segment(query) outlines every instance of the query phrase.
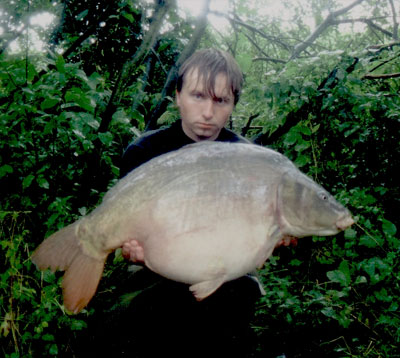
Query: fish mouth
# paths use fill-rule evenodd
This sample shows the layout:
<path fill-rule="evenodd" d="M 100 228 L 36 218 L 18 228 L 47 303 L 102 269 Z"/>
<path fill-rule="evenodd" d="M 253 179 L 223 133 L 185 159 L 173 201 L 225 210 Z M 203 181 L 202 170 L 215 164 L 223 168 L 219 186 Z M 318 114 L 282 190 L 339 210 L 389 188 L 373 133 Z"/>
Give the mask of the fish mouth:
<path fill-rule="evenodd" d="M 355 223 L 353 219 L 350 215 L 347 215 L 339 219 L 336 223 L 337 228 L 340 230 L 344 230 L 346 229 Z"/>

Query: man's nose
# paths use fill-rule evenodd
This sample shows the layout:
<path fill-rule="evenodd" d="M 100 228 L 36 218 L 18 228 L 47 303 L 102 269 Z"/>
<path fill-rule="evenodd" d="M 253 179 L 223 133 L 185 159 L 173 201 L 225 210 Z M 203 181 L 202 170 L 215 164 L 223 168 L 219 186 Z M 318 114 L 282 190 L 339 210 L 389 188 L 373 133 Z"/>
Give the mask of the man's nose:
<path fill-rule="evenodd" d="M 203 114 L 204 118 L 206 119 L 210 119 L 213 117 L 214 111 L 214 103 L 212 99 L 210 98 L 209 98 L 204 101 Z"/>

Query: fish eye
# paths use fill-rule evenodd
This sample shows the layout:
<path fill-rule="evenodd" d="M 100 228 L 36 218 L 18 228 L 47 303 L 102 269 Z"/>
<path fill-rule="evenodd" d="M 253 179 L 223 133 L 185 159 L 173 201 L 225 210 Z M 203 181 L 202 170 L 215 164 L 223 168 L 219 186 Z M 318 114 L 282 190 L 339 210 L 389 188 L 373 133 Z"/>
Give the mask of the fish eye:
<path fill-rule="evenodd" d="M 324 192 L 320 192 L 319 195 L 320 199 L 324 201 L 328 200 L 328 195 Z"/>

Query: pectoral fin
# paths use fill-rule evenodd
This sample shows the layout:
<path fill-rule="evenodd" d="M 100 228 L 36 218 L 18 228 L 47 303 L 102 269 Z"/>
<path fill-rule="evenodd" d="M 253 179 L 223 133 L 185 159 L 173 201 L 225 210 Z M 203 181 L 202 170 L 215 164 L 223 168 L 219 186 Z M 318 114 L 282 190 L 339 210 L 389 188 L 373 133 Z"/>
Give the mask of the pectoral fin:
<path fill-rule="evenodd" d="M 216 291 L 225 281 L 225 277 L 223 276 L 213 280 L 205 281 L 192 285 L 189 289 L 193 294 L 197 301 L 200 301 L 207 297 Z"/>

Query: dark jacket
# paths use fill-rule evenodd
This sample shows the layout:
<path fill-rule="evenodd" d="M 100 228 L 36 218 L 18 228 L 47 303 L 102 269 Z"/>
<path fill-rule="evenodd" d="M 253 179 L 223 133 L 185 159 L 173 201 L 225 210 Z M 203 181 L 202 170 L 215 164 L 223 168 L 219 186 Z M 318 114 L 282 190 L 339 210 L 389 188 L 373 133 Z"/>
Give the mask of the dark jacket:
<path fill-rule="evenodd" d="M 127 307 L 114 312 L 104 321 L 105 337 L 96 339 L 96 351 L 110 357 L 186 357 L 238 357 L 243 358 L 249 356 L 254 347 L 254 333 L 251 327 L 256 302 L 260 295 L 259 285 L 252 279 L 246 276 L 226 283 L 209 297 L 200 302 L 195 300 L 187 285 L 166 279 L 145 268 L 132 276 L 124 275 L 123 282 L 118 284 L 118 290 L 122 296 L 134 292 L 135 297 Z M 121 171 L 121 177 L 142 164 L 157 156 L 180 148 L 194 142 L 184 134 L 180 121 L 167 128 L 147 132 L 129 145 L 123 156 Z M 229 142 L 249 142 L 244 138 L 227 129 L 223 129 L 217 140 Z"/>
<path fill-rule="evenodd" d="M 132 170 L 155 157 L 180 148 L 186 145 L 194 143 L 195 142 L 182 131 L 181 121 L 177 121 L 169 127 L 151 131 L 145 133 L 128 146 L 123 155 L 120 171 L 120 176 L 123 177 Z M 220 133 L 216 141 L 227 142 L 235 142 L 250 143 L 247 139 L 237 134 L 230 130 L 223 128 Z"/>

